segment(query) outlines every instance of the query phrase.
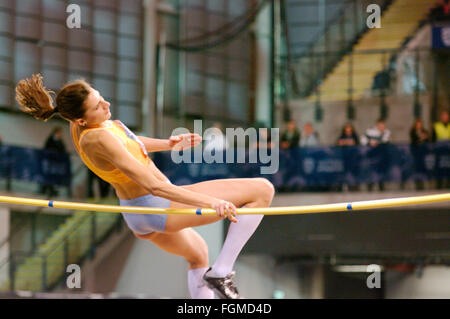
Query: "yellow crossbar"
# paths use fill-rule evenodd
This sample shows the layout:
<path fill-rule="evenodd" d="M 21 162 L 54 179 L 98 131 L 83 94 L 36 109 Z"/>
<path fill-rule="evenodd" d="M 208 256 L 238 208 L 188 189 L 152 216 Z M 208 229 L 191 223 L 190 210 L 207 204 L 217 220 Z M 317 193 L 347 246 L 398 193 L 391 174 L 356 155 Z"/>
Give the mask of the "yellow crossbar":
<path fill-rule="evenodd" d="M 450 201 L 450 193 L 439 194 L 399 198 L 394 198 L 364 201 L 316 205 L 281 207 L 259 208 L 243 208 L 237 209 L 237 214 L 253 214 L 276 215 L 304 214 L 317 213 L 336 212 L 377 209 L 382 208 L 434 203 L 437 202 Z M 50 207 L 66 209 L 103 212 L 118 213 L 160 214 L 175 215 L 217 215 L 214 209 L 185 209 L 163 208 L 135 207 L 112 205 L 105 205 L 45 200 L 16 197 L 0 196 L 0 203 L 45 207 Z"/>

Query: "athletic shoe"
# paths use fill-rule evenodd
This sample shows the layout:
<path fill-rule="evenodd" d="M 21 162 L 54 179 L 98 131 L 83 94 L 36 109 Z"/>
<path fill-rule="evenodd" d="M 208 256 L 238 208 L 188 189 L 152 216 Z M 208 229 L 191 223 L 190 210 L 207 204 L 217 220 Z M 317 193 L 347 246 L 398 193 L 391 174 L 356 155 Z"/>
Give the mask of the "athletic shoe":
<path fill-rule="evenodd" d="M 235 284 L 233 280 L 235 273 L 234 271 L 224 277 L 212 277 L 207 274 L 212 270 L 211 266 L 206 272 L 203 279 L 209 288 L 213 290 L 221 299 L 239 299 L 241 298 L 239 294 Z"/>

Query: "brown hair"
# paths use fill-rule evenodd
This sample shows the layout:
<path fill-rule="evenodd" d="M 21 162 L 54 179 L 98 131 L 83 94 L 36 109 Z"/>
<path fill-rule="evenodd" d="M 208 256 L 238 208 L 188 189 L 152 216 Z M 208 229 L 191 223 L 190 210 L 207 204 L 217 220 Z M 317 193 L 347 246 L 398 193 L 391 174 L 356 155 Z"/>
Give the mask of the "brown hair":
<path fill-rule="evenodd" d="M 56 92 L 46 89 L 43 83 L 43 77 L 39 74 L 33 74 L 31 78 L 22 80 L 16 85 L 16 99 L 21 106 L 21 111 L 31 115 L 39 120 L 46 121 L 58 113 L 65 119 L 69 121 L 84 117 L 85 109 L 84 103 L 90 92 L 89 90 L 91 86 L 83 80 L 78 80 L 65 85 L 59 92 L 56 97 L 56 106 L 53 105 L 53 100 L 52 96 Z"/>

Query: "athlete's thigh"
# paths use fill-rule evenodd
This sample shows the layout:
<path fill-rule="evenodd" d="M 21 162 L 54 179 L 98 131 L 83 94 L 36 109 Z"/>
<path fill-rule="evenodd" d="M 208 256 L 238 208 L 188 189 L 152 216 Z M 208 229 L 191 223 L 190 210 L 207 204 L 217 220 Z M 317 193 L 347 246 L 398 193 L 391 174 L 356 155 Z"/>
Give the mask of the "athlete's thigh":
<path fill-rule="evenodd" d="M 232 178 L 228 179 L 221 179 L 213 180 L 182 186 L 183 187 L 191 191 L 207 195 L 220 199 L 232 202 L 236 207 L 240 207 L 250 202 L 254 201 L 257 196 L 259 183 L 257 178 Z M 188 208 L 192 206 L 176 202 L 172 202 L 170 207 L 179 208 Z"/>
<path fill-rule="evenodd" d="M 238 208 L 254 200 L 257 191 L 255 185 L 257 183 L 255 179 L 245 178 L 241 179 L 223 179 L 207 181 L 189 185 L 181 186 L 194 192 L 205 194 L 213 197 L 232 202 Z M 216 216 L 180 215 L 182 216 L 173 215 L 169 215 L 166 222 L 166 232 L 173 232 L 188 227 L 194 227 L 209 224 L 221 220 L 222 218 Z M 192 208 L 193 206 L 173 201 L 172 200 L 170 208 Z"/>

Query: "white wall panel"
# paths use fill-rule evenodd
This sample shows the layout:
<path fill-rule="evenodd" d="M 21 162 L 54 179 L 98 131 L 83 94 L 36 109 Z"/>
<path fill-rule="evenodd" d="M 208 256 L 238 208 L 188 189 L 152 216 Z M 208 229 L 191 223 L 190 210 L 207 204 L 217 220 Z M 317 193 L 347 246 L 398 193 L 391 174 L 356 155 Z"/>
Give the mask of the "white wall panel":
<path fill-rule="evenodd" d="M 39 39 L 41 35 L 41 24 L 40 20 L 33 18 L 19 16 L 15 16 L 15 35 L 19 37 L 23 37 L 30 38 Z"/>
<path fill-rule="evenodd" d="M 66 43 L 67 41 L 67 36 L 68 30 L 65 25 L 66 24 L 61 23 L 45 22 L 43 22 L 42 31 L 42 38 L 44 41 L 60 43 Z"/>
<path fill-rule="evenodd" d="M 94 63 L 93 67 L 94 73 L 102 74 L 112 76 L 116 75 L 115 74 L 116 59 L 115 59 L 111 57 L 97 55 L 95 56 L 94 57 Z"/>
<path fill-rule="evenodd" d="M 42 14 L 44 18 L 48 18 L 57 19 L 63 21 L 65 21 L 67 16 L 66 9 L 66 3 L 65 1 L 57 0 L 42 0 Z M 36 2 L 38 1 L 34 1 L 32 2 Z"/>
<path fill-rule="evenodd" d="M 44 47 L 42 50 L 43 54 L 42 55 L 42 60 L 43 64 L 51 66 L 66 67 L 66 53 L 67 55 L 66 49 L 62 48 L 54 47 Z"/>

